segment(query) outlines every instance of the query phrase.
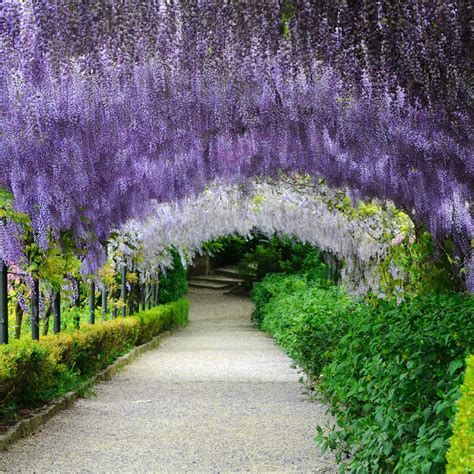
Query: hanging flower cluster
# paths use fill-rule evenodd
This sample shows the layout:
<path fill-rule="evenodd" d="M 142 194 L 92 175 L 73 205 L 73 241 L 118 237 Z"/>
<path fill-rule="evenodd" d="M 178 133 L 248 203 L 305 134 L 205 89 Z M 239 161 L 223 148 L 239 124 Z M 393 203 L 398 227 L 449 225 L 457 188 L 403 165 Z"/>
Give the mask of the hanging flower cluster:
<path fill-rule="evenodd" d="M 299 190 L 284 184 L 255 183 L 245 186 L 213 186 L 195 198 L 187 198 L 177 203 L 159 204 L 147 219 L 129 222 L 122 232 L 124 237 L 117 237 L 118 246 L 123 245 L 123 240 L 135 236 L 133 247 L 141 249 L 142 263 L 138 266 L 143 276 L 172 267 L 171 247 L 179 251 L 183 260 L 191 260 L 202 251 L 204 243 L 229 235 L 239 235 L 250 239 L 255 229 L 269 237 L 275 234 L 290 236 L 332 254 L 344 263 L 343 282 L 353 292 L 364 293 L 370 290 L 378 293 L 380 275 L 378 264 L 387 254 L 393 238 L 398 238 L 405 221 L 392 216 L 381 208 L 374 206 L 373 211 L 361 218 L 354 219 L 345 210 L 329 205 L 339 199 L 333 191 L 321 186 L 324 192 L 316 193 L 312 190 Z"/>
<path fill-rule="evenodd" d="M 321 2 L 317 0 L 268 0 L 260 2 L 129 0 L 39 2 L 10 0 L 0 4 L 0 185 L 14 194 L 16 209 L 31 216 L 36 241 L 43 247 L 61 232 L 70 229 L 87 254 L 86 270 L 91 272 L 104 256 L 102 245 L 113 228 L 120 227 L 127 219 L 147 214 L 152 200 L 172 202 L 200 192 L 214 179 L 229 183 L 257 175 L 276 176 L 282 170 L 326 178 L 331 186 L 347 187 L 359 197 L 389 199 L 431 230 L 438 240 L 452 237 L 455 253 L 467 264 L 474 230 L 472 207 L 474 188 L 474 161 L 470 143 L 472 116 L 472 72 L 468 57 L 471 6 L 468 0 L 440 2 L 382 0 L 374 2 Z M 14 228 L 2 225 L 0 257 L 16 261 L 19 247 Z"/>

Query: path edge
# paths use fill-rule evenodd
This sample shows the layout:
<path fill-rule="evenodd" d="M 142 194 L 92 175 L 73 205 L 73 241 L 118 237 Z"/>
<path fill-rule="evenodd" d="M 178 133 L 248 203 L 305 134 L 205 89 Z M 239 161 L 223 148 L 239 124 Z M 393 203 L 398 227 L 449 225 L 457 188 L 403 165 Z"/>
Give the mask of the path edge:
<path fill-rule="evenodd" d="M 20 421 L 15 424 L 4 433 L 0 435 L 0 452 L 5 450 L 11 445 L 19 440 L 30 436 L 42 425 L 59 413 L 73 406 L 76 401 L 80 398 L 79 391 L 87 390 L 93 387 L 96 383 L 110 380 L 124 367 L 132 362 L 144 353 L 157 348 L 161 344 L 162 340 L 181 330 L 181 327 L 177 327 L 159 334 L 149 341 L 141 345 L 134 347 L 131 351 L 124 355 L 119 357 L 110 365 L 83 383 L 79 390 L 69 392 L 61 397 L 49 402 L 47 406 L 40 409 L 31 416 Z"/>

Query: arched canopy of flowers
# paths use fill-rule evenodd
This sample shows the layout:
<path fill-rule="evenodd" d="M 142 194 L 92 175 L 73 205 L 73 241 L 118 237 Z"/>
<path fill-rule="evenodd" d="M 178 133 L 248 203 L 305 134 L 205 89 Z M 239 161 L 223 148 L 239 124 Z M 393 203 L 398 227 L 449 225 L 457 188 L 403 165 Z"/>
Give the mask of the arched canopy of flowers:
<path fill-rule="evenodd" d="M 116 0 L 67 0 L 46 2 L 10 0 L 0 4 L 0 185 L 14 194 L 16 209 L 31 216 L 35 242 L 44 247 L 67 230 L 88 255 L 83 271 L 91 271 L 104 259 L 102 246 L 111 231 L 131 218 L 145 215 L 154 201 L 175 201 L 202 191 L 214 178 L 231 184 L 256 175 L 277 176 L 281 170 L 325 178 L 331 186 L 344 186 L 362 198 L 389 199 L 432 232 L 438 240 L 452 239 L 455 254 L 465 263 L 469 258 L 473 228 L 474 161 L 472 154 L 472 70 L 469 61 L 471 2 L 464 0 L 440 2 L 383 0 L 370 2 L 323 2 L 315 0 L 216 1 Z M 0 220 L 0 258 L 17 261 L 22 251 L 16 223 Z"/>
<path fill-rule="evenodd" d="M 341 191 L 332 191 L 322 184 L 317 187 L 305 186 L 308 181 L 299 179 L 299 188 L 289 184 L 249 183 L 244 186 L 212 186 L 197 197 L 187 198 L 178 202 L 158 204 L 152 213 L 145 219 L 129 222 L 115 238 L 110 248 L 112 254 L 120 255 L 119 264 L 125 263 L 132 269 L 138 269 L 143 277 L 168 269 L 173 265 L 172 248 L 178 250 L 184 261 L 191 260 L 202 251 L 204 243 L 230 235 L 238 235 L 249 238 L 255 230 L 269 237 L 277 234 L 292 237 L 302 242 L 311 244 L 333 255 L 344 264 L 343 281 L 348 290 L 359 293 L 380 292 L 380 262 L 387 256 L 394 239 L 403 238 L 408 239 L 413 227 L 408 217 L 397 212 L 392 206 L 387 209 L 375 205 L 362 217 L 353 215 L 349 206 L 343 208 L 347 198 Z M 141 261 L 138 265 L 132 262 L 137 250 L 141 253 Z"/>

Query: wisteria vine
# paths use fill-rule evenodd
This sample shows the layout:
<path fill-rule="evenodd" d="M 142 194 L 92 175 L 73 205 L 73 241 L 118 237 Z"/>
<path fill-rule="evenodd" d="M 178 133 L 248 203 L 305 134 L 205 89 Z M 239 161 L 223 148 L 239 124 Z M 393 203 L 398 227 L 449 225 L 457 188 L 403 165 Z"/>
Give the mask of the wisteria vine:
<path fill-rule="evenodd" d="M 347 187 L 358 197 L 388 199 L 409 213 L 418 224 L 426 226 L 439 241 L 452 238 L 455 254 L 467 265 L 473 236 L 474 159 L 472 153 L 472 70 L 469 58 L 471 2 L 463 0 L 437 2 L 384 0 L 347 2 L 322 2 L 318 0 L 210 1 L 59 0 L 46 2 L 9 0 L 0 4 L 0 185 L 14 194 L 16 209 L 31 216 L 36 241 L 43 247 L 66 230 L 72 230 L 78 245 L 84 246 L 87 254 L 85 272 L 94 270 L 104 257 L 103 245 L 112 229 L 149 212 L 152 200 L 172 202 L 200 192 L 215 178 L 231 184 L 255 175 L 278 176 L 281 170 L 326 178 L 331 186 Z M 22 249 L 12 224 L 0 222 L 0 258 L 16 262 Z"/>
<path fill-rule="evenodd" d="M 254 230 L 269 237 L 276 235 L 285 235 L 315 246 L 331 254 L 344 264 L 343 283 L 353 293 L 364 294 L 370 291 L 376 294 L 381 293 L 379 264 L 387 255 L 391 245 L 397 245 L 407 220 L 394 217 L 387 218 L 388 213 L 380 207 L 364 217 L 356 219 L 329 203 L 339 201 L 336 193 L 321 185 L 321 192 L 316 193 L 311 189 L 296 189 L 288 184 L 248 183 L 246 187 L 236 186 L 212 186 L 198 196 L 184 199 L 179 202 L 158 204 L 148 218 L 129 222 L 115 238 L 110 249 L 120 267 L 123 262 L 132 270 L 138 270 L 143 278 L 165 271 L 173 265 L 172 249 L 178 250 L 184 263 L 191 261 L 203 251 L 203 244 L 230 235 L 239 235 L 250 239 Z M 139 252 L 141 256 L 139 265 L 134 262 L 134 257 Z"/>

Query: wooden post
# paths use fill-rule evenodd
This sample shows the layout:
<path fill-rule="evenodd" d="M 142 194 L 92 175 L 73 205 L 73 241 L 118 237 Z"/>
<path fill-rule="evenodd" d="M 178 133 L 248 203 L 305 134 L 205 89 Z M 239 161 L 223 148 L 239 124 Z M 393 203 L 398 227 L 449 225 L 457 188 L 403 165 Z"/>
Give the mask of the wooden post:
<path fill-rule="evenodd" d="M 91 281 L 90 285 L 89 294 L 89 323 L 91 324 L 95 324 L 95 282 Z"/>
<path fill-rule="evenodd" d="M 58 334 L 60 332 L 61 328 L 61 296 L 59 291 L 55 291 L 54 296 L 53 306 L 54 324 L 54 334 Z"/>
<path fill-rule="evenodd" d="M 125 317 L 127 313 L 126 303 L 127 297 L 126 278 L 127 274 L 125 265 L 123 265 L 122 268 L 122 280 L 121 295 L 122 305 L 123 303 L 122 310 L 122 316 Z"/>
<path fill-rule="evenodd" d="M 102 319 L 105 320 L 108 312 L 107 303 L 107 296 L 108 298 L 107 292 L 108 294 L 107 289 L 104 284 L 104 288 L 103 288 L 101 293 L 102 311 Z"/>
<path fill-rule="evenodd" d="M 4 261 L 0 259 L 0 344 L 8 344 L 8 285 L 7 280 L 8 272 L 8 268 Z"/>
<path fill-rule="evenodd" d="M 39 310 L 39 281 L 36 277 L 34 280 L 32 299 L 31 306 L 31 332 L 33 340 L 39 340 L 39 330 L 40 320 L 39 315 L 40 317 Z"/>

